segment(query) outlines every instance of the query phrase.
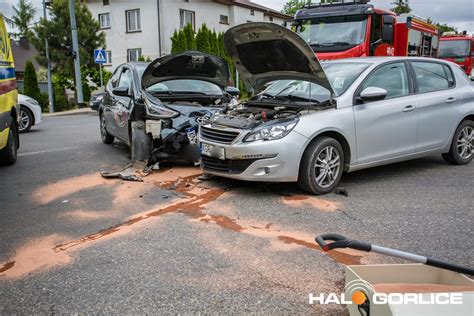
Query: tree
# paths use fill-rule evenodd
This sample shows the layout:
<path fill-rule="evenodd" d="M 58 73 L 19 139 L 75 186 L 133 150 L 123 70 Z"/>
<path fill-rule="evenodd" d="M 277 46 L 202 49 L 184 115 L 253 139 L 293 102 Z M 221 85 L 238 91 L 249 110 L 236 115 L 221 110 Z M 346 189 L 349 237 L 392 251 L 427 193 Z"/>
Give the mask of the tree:
<path fill-rule="evenodd" d="M 41 65 L 46 66 L 46 62 L 44 44 L 44 38 L 48 38 L 52 70 L 57 84 L 64 87 L 74 89 L 74 60 L 72 56 L 65 56 L 69 49 L 72 45 L 69 9 L 69 0 L 54 0 L 50 8 L 50 19 L 47 21 L 42 17 L 33 29 L 31 40 L 33 44 L 39 52 L 38 61 Z M 78 36 L 81 64 L 84 71 L 88 72 L 98 68 L 93 59 L 93 53 L 94 49 L 105 47 L 105 34 L 100 31 L 100 26 L 97 20 L 94 19 L 86 4 L 82 1 L 76 1 L 76 17 L 78 28 Z M 95 84 L 99 85 L 101 81 L 93 78 Z"/>
<path fill-rule="evenodd" d="M 391 3 L 396 6 L 390 9 L 390 10 L 398 15 L 403 14 L 410 13 L 411 11 L 411 9 L 409 5 L 408 0 L 396 0 L 398 1 Z"/>
<path fill-rule="evenodd" d="M 445 23 L 443 24 L 436 22 L 434 22 L 430 17 L 429 19 L 428 17 L 427 22 L 436 26 L 440 32 L 442 34 L 446 32 L 453 32 L 457 33 L 458 32 L 457 28 L 456 28 Z"/>
<path fill-rule="evenodd" d="M 171 54 L 175 54 L 178 53 L 179 43 L 178 32 L 179 31 L 175 30 L 171 38 L 170 37 L 172 45 L 171 48 Z"/>
<path fill-rule="evenodd" d="M 13 13 L 10 24 L 18 29 L 18 33 L 11 33 L 16 37 L 30 37 L 31 33 L 29 29 L 29 25 L 30 25 L 35 15 L 36 11 L 33 5 L 26 0 L 19 0 L 18 5 L 13 7 Z"/>
<path fill-rule="evenodd" d="M 311 0 L 289 0 L 284 6 L 281 12 L 288 15 L 293 16 L 294 16 L 297 11 L 303 8 L 303 7 L 311 4 Z M 322 0 L 321 3 L 322 3 L 326 2 Z"/>
<path fill-rule="evenodd" d="M 38 84 L 37 76 L 36 71 L 33 64 L 30 60 L 27 60 L 25 65 L 24 80 L 24 94 L 38 101 L 41 101 L 42 96 Z"/>
<path fill-rule="evenodd" d="M 189 22 L 184 28 L 182 31 L 183 31 L 186 39 L 186 50 L 196 50 L 196 46 L 195 33 L 191 24 Z"/>
<path fill-rule="evenodd" d="M 201 27 L 197 33 L 196 38 L 196 46 L 197 50 L 202 52 L 209 53 L 211 52 L 210 41 L 210 31 L 207 27 L 205 23 L 201 25 Z"/>

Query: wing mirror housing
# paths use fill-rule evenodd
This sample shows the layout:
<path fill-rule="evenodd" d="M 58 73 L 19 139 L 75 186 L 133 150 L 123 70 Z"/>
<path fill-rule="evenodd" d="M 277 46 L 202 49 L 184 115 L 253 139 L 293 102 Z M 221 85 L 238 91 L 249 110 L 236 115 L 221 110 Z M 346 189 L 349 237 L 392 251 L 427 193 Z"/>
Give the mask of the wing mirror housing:
<path fill-rule="evenodd" d="M 393 16 L 389 15 L 384 15 L 383 19 L 382 36 L 382 42 L 387 43 L 392 43 L 393 41 L 393 26 L 395 22 L 395 18 Z"/>
<path fill-rule="evenodd" d="M 126 97 L 131 97 L 128 87 L 117 87 L 113 89 L 112 92 L 114 95 Z"/>
<path fill-rule="evenodd" d="M 225 92 L 234 97 L 238 97 L 240 94 L 240 90 L 238 88 L 230 86 L 228 86 L 227 88 L 226 86 Z"/>
<path fill-rule="evenodd" d="M 361 92 L 359 97 L 357 98 L 359 102 L 364 103 L 364 102 L 379 101 L 385 99 L 387 95 L 387 91 L 384 89 L 377 87 L 367 87 Z"/>

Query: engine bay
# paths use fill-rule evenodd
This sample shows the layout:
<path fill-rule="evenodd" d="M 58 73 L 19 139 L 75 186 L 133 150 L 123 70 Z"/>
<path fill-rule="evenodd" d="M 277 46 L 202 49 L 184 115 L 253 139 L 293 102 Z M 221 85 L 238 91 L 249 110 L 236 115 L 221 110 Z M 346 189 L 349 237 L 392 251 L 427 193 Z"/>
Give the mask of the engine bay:
<path fill-rule="evenodd" d="M 259 107 L 248 103 L 241 103 L 232 108 L 228 107 L 221 112 L 216 114 L 209 119 L 206 123 L 208 123 L 243 129 L 252 129 L 264 123 L 276 120 L 292 118 L 311 113 L 317 111 L 313 109 L 295 107 L 275 106 L 271 107 L 267 106 L 263 107 Z"/>

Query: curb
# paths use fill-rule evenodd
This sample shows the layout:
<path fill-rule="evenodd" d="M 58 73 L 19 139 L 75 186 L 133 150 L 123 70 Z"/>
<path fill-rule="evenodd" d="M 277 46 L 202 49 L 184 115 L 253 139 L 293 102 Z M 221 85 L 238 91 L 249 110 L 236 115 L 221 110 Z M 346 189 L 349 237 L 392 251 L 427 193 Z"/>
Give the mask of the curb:
<path fill-rule="evenodd" d="M 67 116 L 78 115 L 83 115 L 94 114 L 98 113 L 97 111 L 89 109 L 85 110 L 77 110 L 61 112 L 49 113 L 43 113 L 42 116 L 45 117 Z"/>

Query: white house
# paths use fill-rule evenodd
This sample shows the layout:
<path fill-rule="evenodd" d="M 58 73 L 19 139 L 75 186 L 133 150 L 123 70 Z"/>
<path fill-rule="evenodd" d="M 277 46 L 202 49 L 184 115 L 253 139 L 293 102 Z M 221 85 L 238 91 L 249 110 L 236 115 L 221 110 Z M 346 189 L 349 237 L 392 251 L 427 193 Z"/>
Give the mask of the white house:
<path fill-rule="evenodd" d="M 281 24 L 292 17 L 254 3 L 248 0 L 116 0 L 86 0 L 87 4 L 106 35 L 107 63 L 105 67 L 112 71 L 119 65 L 128 61 L 135 61 L 142 55 L 153 59 L 171 53 L 171 42 L 170 38 L 175 30 L 182 28 L 190 22 L 197 31 L 204 22 L 211 29 L 215 29 L 216 32 L 222 32 L 235 25 L 252 21 L 267 21 Z"/>

